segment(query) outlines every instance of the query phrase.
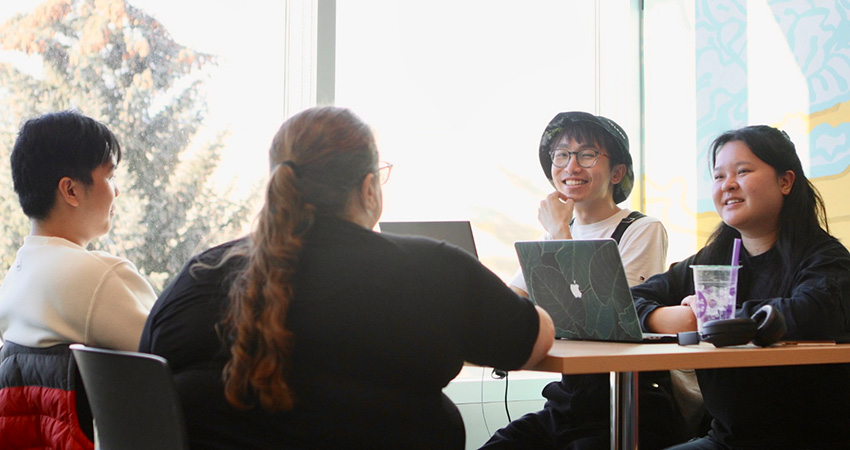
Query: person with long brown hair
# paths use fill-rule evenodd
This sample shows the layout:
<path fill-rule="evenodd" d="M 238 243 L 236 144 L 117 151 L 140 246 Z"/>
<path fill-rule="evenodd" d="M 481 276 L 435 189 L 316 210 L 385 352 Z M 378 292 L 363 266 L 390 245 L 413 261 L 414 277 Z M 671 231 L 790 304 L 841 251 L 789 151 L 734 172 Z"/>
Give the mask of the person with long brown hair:
<path fill-rule="evenodd" d="M 332 106 L 305 110 L 283 123 L 270 149 L 271 174 L 265 204 L 250 236 L 218 246 L 193 258 L 158 299 L 144 330 L 139 350 L 167 357 L 178 384 L 192 448 L 463 448 L 465 439 L 461 416 L 442 390 L 466 362 L 511 370 L 532 365 L 544 356 L 553 343 L 553 326 L 548 314 L 512 292 L 503 281 L 462 250 L 427 238 L 397 236 L 372 232 L 382 212 L 382 186 L 392 165 L 380 162 L 372 130 L 350 111 Z"/>

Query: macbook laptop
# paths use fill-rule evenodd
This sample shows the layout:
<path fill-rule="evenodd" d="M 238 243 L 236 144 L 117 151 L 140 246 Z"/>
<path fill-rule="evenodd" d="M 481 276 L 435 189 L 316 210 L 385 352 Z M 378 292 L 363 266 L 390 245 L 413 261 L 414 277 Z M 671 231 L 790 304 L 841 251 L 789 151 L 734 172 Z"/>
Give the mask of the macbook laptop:
<path fill-rule="evenodd" d="M 633 342 L 676 342 L 676 335 L 642 333 L 616 242 L 612 239 L 590 240 L 559 240 L 516 242 L 515 246 L 531 300 L 549 313 L 554 322 L 557 338 L 568 339 Z"/>
<path fill-rule="evenodd" d="M 410 222 L 379 222 L 379 227 L 382 232 L 404 235 L 419 235 L 446 242 L 462 249 L 466 251 L 476 258 L 478 258 L 473 236 L 470 221 L 412 221 Z"/>

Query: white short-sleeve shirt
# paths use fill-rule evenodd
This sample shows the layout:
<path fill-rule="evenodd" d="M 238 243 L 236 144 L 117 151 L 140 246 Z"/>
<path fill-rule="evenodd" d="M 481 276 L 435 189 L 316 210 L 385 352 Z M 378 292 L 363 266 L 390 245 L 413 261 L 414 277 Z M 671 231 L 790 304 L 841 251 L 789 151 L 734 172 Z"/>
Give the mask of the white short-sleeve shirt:
<path fill-rule="evenodd" d="M 646 216 L 633 222 L 625 231 L 620 240 L 619 249 L 629 285 L 633 286 L 641 283 L 653 275 L 665 271 L 665 266 L 668 242 L 666 230 L 661 222 L 655 218 Z M 611 237 L 621 221 L 632 212 L 627 209 L 623 209 L 610 217 L 597 223 L 580 225 L 575 223 L 570 226 L 572 237 L 577 240 L 606 238 Z M 519 269 L 510 285 L 529 292 L 522 273 Z M 543 239 L 552 239 L 548 234 Z"/>

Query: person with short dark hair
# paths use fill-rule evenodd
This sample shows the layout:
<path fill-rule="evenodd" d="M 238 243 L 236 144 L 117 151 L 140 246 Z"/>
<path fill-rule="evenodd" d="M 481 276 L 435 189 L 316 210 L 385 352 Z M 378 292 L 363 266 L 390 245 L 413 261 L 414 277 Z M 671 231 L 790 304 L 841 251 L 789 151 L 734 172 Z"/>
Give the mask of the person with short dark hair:
<path fill-rule="evenodd" d="M 540 202 L 538 218 L 546 232 L 545 239 L 589 239 L 615 237 L 618 242 L 621 256 L 629 285 L 635 285 L 664 270 L 668 242 L 665 228 L 659 220 L 619 206 L 629 197 L 634 183 L 634 173 L 628 138 L 624 130 L 613 120 L 581 111 L 558 113 L 549 123 L 542 134 L 537 153 L 544 174 L 555 189 Z M 520 293 L 528 296 L 521 270 L 510 284 Z"/>
<path fill-rule="evenodd" d="M 27 236 L 0 288 L 0 339 L 31 347 L 47 347 L 62 343 L 77 343 L 122 350 L 135 350 L 147 315 L 156 297 L 151 285 L 128 260 L 99 251 L 86 250 L 91 241 L 107 233 L 111 227 L 114 201 L 119 193 L 113 176 L 121 159 L 121 148 L 116 137 L 105 125 L 77 112 L 65 111 L 45 115 L 26 121 L 20 129 L 10 158 L 14 188 L 24 212 L 31 219 L 31 234 Z"/>
<path fill-rule="evenodd" d="M 543 358 L 553 343 L 554 331 L 549 314 L 513 293 L 507 285 L 464 250 L 430 239 L 373 232 L 382 212 L 382 186 L 392 165 L 380 162 L 372 130 L 349 110 L 332 106 L 305 109 L 282 123 L 270 148 L 271 173 L 264 205 L 250 236 L 215 247 L 190 260 L 156 302 L 143 333 L 139 350 L 165 356 L 173 369 L 186 416 L 192 449 L 295 448 L 328 449 L 463 449 L 465 436 L 461 415 L 442 390 L 459 373 L 464 361 L 511 370 L 531 365 Z"/>
<path fill-rule="evenodd" d="M 545 239 L 589 239 L 614 238 L 617 242 L 629 285 L 633 286 L 664 270 L 667 247 L 667 234 L 660 220 L 617 206 L 627 199 L 632 189 L 634 178 L 628 138 L 624 130 L 611 119 L 580 111 L 558 113 L 547 125 L 541 137 L 537 153 L 544 174 L 556 189 L 540 202 L 539 219 L 546 232 Z M 539 448 L 578 449 L 607 448 L 610 444 L 610 423 L 609 378 L 603 374 L 564 375 L 560 381 L 549 383 L 541 393 L 546 400 L 542 410 L 524 415 L 495 432 L 482 448 L 490 450 Z M 642 372 L 638 377 L 640 414 L 640 447 L 646 449 L 660 448 L 685 440 L 684 420 L 673 397 L 670 371 Z M 523 273 L 519 270 L 511 285 L 516 292 L 528 296 Z"/>
<path fill-rule="evenodd" d="M 748 318 L 767 304 L 784 317 L 787 327 L 784 340 L 819 340 L 850 341 L 850 255 L 844 245 L 829 234 L 823 200 L 805 175 L 794 144 L 784 132 L 770 126 L 755 125 L 725 132 L 713 141 L 709 151 L 710 167 L 713 173 L 712 198 L 722 220 L 704 247 L 695 254 L 632 290 L 642 327 L 649 331 L 671 333 L 697 330 L 692 264 L 726 265 L 731 263 L 735 238 L 741 238 L 736 318 Z M 712 418 L 708 436 L 674 447 L 678 450 L 777 449 L 850 449 L 850 363 L 769 367 L 696 370 L 706 409 Z"/>

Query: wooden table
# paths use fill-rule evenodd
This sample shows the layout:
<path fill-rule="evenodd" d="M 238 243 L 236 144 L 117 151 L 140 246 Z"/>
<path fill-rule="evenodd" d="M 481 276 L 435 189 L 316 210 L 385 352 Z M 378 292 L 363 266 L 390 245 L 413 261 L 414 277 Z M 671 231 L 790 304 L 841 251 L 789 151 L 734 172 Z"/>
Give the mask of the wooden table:
<path fill-rule="evenodd" d="M 565 340 L 556 340 L 548 355 L 531 370 L 569 374 L 611 373 L 611 449 L 637 449 L 637 372 L 677 369 L 693 369 L 749 367 L 835 363 L 850 363 L 850 344 L 790 345 L 779 345 L 767 348 L 756 347 L 751 345 L 721 348 L 705 343 L 689 346 L 680 346 L 676 344 L 642 344 Z"/>

